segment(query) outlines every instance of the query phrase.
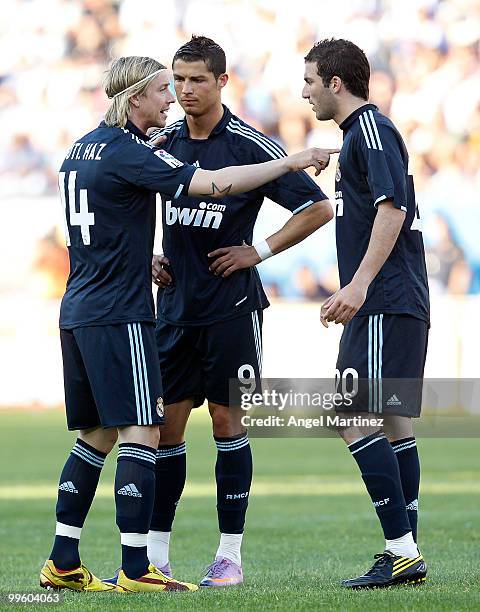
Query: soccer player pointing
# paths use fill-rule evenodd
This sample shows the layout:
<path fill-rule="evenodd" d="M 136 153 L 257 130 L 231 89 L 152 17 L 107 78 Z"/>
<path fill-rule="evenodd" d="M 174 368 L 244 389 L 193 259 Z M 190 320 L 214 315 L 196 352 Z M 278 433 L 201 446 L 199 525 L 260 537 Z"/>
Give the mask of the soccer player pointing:
<path fill-rule="evenodd" d="M 355 407 L 360 412 L 386 414 L 384 431 L 369 431 L 350 427 L 340 432 L 358 465 L 382 526 L 386 541 L 385 551 L 365 575 L 342 582 L 345 587 L 355 588 L 388 586 L 400 583 L 418 584 L 426 579 L 426 565 L 416 546 L 418 497 L 420 474 L 418 455 L 411 420 L 420 415 L 421 393 L 409 404 L 401 394 L 384 397 L 385 379 L 422 379 L 426 355 L 429 320 L 429 297 L 423 243 L 420 231 L 412 177 L 408 173 L 408 154 L 401 136 L 391 121 L 380 113 L 375 105 L 368 103 L 370 68 L 364 52 L 348 40 L 333 40 L 317 42 L 306 57 L 303 97 L 309 100 L 319 121 L 334 119 L 342 130 L 344 138 L 336 172 L 336 240 L 341 289 L 327 300 L 321 309 L 321 321 L 326 327 L 330 321 L 344 324 L 337 364 L 337 373 L 340 379 L 353 372 L 360 379 L 366 379 L 369 391 L 364 404 Z"/>
<path fill-rule="evenodd" d="M 67 419 L 69 430 L 79 430 L 78 438 L 62 472 L 58 493 L 56 534 L 52 552 L 41 571 L 41 586 L 86 591 L 142 591 L 196 590 L 196 586 L 170 579 L 149 563 L 146 546 L 154 499 L 156 450 L 159 442 L 159 426 L 163 421 L 162 386 L 154 333 L 154 311 L 151 287 L 151 267 L 155 218 L 155 192 L 167 193 L 173 200 L 185 194 L 217 198 L 226 193 L 238 193 L 255 188 L 288 172 L 313 165 L 319 172 L 328 164 L 329 152 L 316 149 L 263 164 L 207 171 L 185 164 L 167 153 L 149 144 L 145 133 L 148 128 L 165 124 L 167 111 L 174 98 L 169 89 L 169 77 L 164 65 L 149 57 L 126 57 L 115 60 L 107 74 L 105 90 L 112 102 L 100 126 L 77 140 L 68 152 L 59 172 L 59 184 L 70 262 L 70 273 L 61 307 L 60 321 Z M 104 583 L 90 573 L 80 562 L 79 541 L 83 525 L 93 499 L 105 458 L 116 442 L 118 436 L 120 441 L 115 482 L 116 521 L 121 534 L 122 570 L 115 585 Z"/>

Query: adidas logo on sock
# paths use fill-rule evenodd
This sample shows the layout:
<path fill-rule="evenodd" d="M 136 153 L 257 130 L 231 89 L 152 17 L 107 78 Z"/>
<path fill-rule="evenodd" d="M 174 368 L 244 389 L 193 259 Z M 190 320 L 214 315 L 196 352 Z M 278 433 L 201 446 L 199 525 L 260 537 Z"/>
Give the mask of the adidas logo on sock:
<path fill-rule="evenodd" d="M 387 406 L 398 406 L 402 405 L 402 403 L 394 393 L 389 400 L 387 402 Z"/>
<path fill-rule="evenodd" d="M 143 494 L 141 494 L 133 483 L 131 483 L 119 489 L 117 493 L 121 495 L 131 496 L 141 498 Z"/>
<path fill-rule="evenodd" d="M 67 481 L 59 485 L 59 490 L 61 490 L 72 493 L 77 494 L 78 494 L 78 491 L 72 481 Z"/>
<path fill-rule="evenodd" d="M 418 511 L 418 499 L 415 499 L 406 506 L 406 508 L 407 510 Z"/>

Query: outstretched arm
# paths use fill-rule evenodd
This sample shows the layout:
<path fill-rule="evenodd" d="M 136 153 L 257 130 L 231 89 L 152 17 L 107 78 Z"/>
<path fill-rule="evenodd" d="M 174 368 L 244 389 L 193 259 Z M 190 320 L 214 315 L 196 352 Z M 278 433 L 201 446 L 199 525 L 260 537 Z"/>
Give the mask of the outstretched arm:
<path fill-rule="evenodd" d="M 295 172 L 310 167 L 314 167 L 317 175 L 329 165 L 330 154 L 338 153 L 340 149 L 326 149 L 312 148 L 290 156 L 262 163 L 242 166 L 234 166 L 212 171 L 200 169 L 196 171 L 192 178 L 188 192 L 188 196 L 219 198 L 249 191 L 257 188 L 264 184 L 274 180 L 288 172 Z"/>

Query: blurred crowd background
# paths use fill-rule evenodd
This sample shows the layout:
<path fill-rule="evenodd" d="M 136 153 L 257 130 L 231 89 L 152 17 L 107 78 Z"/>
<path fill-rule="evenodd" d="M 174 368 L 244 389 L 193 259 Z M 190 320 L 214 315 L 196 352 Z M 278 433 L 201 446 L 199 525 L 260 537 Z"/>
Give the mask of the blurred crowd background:
<path fill-rule="evenodd" d="M 290 152 L 312 145 L 327 146 L 340 143 L 340 132 L 332 123 L 318 124 L 308 104 L 301 99 L 304 56 L 316 40 L 331 36 L 351 38 L 365 50 L 372 64 L 371 100 L 393 119 L 404 136 L 410 152 L 427 251 L 432 293 L 468 294 L 480 291 L 480 244 L 477 221 L 480 196 L 480 3 L 476 0 L 338 0 L 333 4 L 325 0 L 288 2 L 234 0 L 3 0 L 2 7 L 0 62 L 0 172 L 3 220 L 23 212 L 9 202 L 34 202 L 57 193 L 57 171 L 66 149 L 75 139 L 98 124 L 108 103 L 101 85 L 104 70 L 113 57 L 124 54 L 149 54 L 169 64 L 175 50 L 195 32 L 212 37 L 226 49 L 230 79 L 224 97 L 231 110 L 281 143 Z M 337 284 L 332 223 L 330 228 L 288 254 L 265 262 L 260 269 L 271 295 L 315 300 L 331 292 Z M 38 226 L 37 246 L 31 264 L 44 278 L 46 292 L 61 296 L 67 271 L 63 241 L 53 216 L 51 227 Z M 260 235 L 279 226 L 284 217 L 277 207 L 266 207 L 257 227 Z M 319 177 L 320 186 L 334 200 L 332 172 Z M 2 288 L 22 281 L 17 275 L 2 274 Z M 182 116 L 177 104 L 169 120 Z"/>
<path fill-rule="evenodd" d="M 57 405 L 63 401 L 61 358 L 58 339 L 58 311 L 68 269 L 56 173 L 70 143 L 99 124 L 108 102 L 101 85 L 104 72 L 111 60 L 120 55 L 150 55 L 169 65 L 176 49 L 195 33 L 211 37 L 225 48 L 230 79 L 223 98 L 233 112 L 271 136 L 291 152 L 313 145 L 328 147 L 341 145 L 341 132 L 333 122 L 317 123 L 308 103 L 301 98 L 305 54 L 317 40 L 332 36 L 350 38 L 365 50 L 372 64 L 371 98 L 398 126 L 409 146 L 428 259 L 433 315 L 427 376 L 475 376 L 480 331 L 470 325 L 478 310 L 480 287 L 479 201 L 480 197 L 480 2 L 476 0 L 327 0 L 283 2 L 264 0 L 3 0 L 0 27 L 0 174 L 2 227 L 0 245 L 0 360 L 3 365 L 0 405 Z M 269 294 L 295 303 L 277 302 L 265 318 L 265 375 L 291 376 L 294 368 L 300 376 L 331 376 L 341 329 L 320 330 L 316 302 L 338 288 L 333 222 L 300 245 L 258 266 Z M 280 207 L 266 201 L 257 223 L 255 240 L 264 238 L 280 227 L 290 215 Z M 334 165 L 316 179 L 333 202 L 334 198 Z M 180 105 L 172 106 L 169 122 L 182 116 Z M 296 359 L 284 359 L 286 345 Z M 156 250 L 161 252 L 161 235 Z"/>

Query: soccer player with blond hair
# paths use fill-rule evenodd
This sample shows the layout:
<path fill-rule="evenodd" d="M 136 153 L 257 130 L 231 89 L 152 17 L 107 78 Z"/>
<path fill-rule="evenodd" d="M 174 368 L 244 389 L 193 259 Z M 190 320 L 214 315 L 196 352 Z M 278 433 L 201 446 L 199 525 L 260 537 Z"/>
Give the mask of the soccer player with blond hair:
<path fill-rule="evenodd" d="M 151 286 L 151 267 L 155 221 L 155 192 L 163 192 L 173 199 L 186 194 L 213 198 L 251 190 L 286 173 L 312 166 L 319 172 L 328 165 L 330 150 L 313 149 L 267 163 L 208 171 L 186 164 L 148 142 L 147 129 L 165 125 L 168 109 L 175 99 L 169 88 L 169 73 L 163 64 L 149 57 L 123 57 L 115 60 L 106 75 L 105 90 L 112 103 L 100 125 L 76 141 L 68 151 L 59 172 L 59 185 L 70 264 L 70 273 L 60 312 L 60 332 L 64 370 L 65 397 L 68 429 L 80 432 L 61 473 L 56 510 L 57 522 L 53 549 L 41 572 L 41 586 L 86 591 L 147 591 L 196 590 L 196 586 L 169 578 L 148 562 L 147 539 L 154 499 L 156 451 L 159 443 L 159 425 L 163 423 L 162 384 L 154 333 L 155 316 Z M 105 458 L 119 438 L 115 487 L 116 521 L 119 528 L 122 551 L 122 568 L 116 585 L 104 583 L 82 565 L 79 554 L 79 541 L 83 525 L 93 500 Z"/>

